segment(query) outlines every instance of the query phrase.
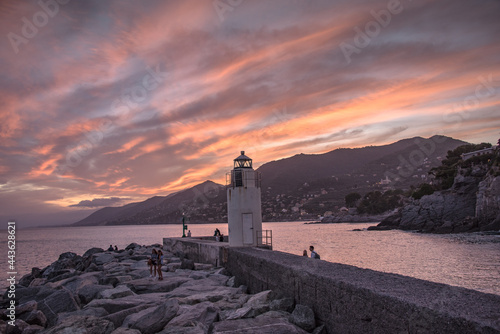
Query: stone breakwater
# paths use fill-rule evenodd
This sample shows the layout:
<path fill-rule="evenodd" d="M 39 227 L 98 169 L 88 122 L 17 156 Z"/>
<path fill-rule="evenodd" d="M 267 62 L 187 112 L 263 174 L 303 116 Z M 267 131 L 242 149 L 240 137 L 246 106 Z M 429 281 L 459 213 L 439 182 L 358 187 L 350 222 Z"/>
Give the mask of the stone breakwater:
<path fill-rule="evenodd" d="M 313 311 L 317 322 L 325 325 L 327 333 L 371 333 L 375 334 L 402 333 L 465 333 L 500 333 L 500 296 L 399 275 L 381 272 L 274 251 L 250 247 L 243 248 L 229 247 L 223 243 L 192 238 L 163 238 L 163 247 L 174 253 L 183 253 L 187 257 L 196 261 L 220 264 L 221 258 L 225 268 L 235 277 L 236 286 L 243 283 L 251 294 L 271 290 L 277 295 L 290 298 L 297 304 L 307 306 Z"/>
<path fill-rule="evenodd" d="M 200 264 L 188 259 L 181 253 L 173 254 L 165 251 L 164 280 L 160 281 L 151 279 L 147 261 L 152 249 L 162 247 L 158 245 L 145 247 L 134 243 L 117 252 L 109 252 L 99 248 L 91 248 L 82 256 L 69 252 L 61 254 L 58 260 L 43 269 L 33 268 L 31 274 L 25 275 L 16 286 L 16 314 L 15 327 L 7 323 L 9 301 L 6 292 L 0 300 L 0 333 L 100 333 L 161 333 L 165 334 L 232 333 L 326 333 L 324 326 L 317 326 L 314 313 L 309 307 L 295 303 L 293 298 L 281 298 L 273 291 L 267 290 L 251 295 L 245 285 L 235 286 L 235 277 L 229 276 L 224 268 L 215 268 L 209 264 Z"/>

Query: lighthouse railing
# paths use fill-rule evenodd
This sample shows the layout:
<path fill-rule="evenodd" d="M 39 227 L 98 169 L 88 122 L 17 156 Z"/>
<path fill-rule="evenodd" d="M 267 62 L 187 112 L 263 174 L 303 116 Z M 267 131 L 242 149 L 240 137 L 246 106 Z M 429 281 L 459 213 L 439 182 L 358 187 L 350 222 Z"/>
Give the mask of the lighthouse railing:
<path fill-rule="evenodd" d="M 256 231 L 257 235 L 256 234 L 257 240 L 257 247 L 267 248 L 268 249 L 272 250 L 272 230 L 264 230 L 260 231 Z"/>
<path fill-rule="evenodd" d="M 239 169 L 226 173 L 226 187 L 247 187 L 249 186 L 259 188 L 261 187 L 261 176 L 260 172 L 252 170 L 248 171 L 243 169 Z"/>

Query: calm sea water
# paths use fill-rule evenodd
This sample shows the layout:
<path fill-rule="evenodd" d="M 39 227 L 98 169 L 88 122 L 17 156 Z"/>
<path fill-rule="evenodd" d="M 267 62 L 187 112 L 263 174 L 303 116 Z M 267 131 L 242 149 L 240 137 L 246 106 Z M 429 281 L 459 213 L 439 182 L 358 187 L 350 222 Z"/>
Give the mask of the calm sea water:
<path fill-rule="evenodd" d="M 444 235 L 434 235 L 397 231 L 353 231 L 353 229 L 363 229 L 374 224 L 315 224 L 307 225 L 300 222 L 286 222 L 282 223 L 264 223 L 262 228 L 272 230 L 274 250 L 301 255 L 304 249 L 309 249 L 309 245 L 314 245 L 322 260 L 347 264 L 380 271 L 400 274 L 500 295 L 500 236 L 488 236 L 476 234 Z M 56 260 L 61 253 L 71 251 L 81 255 L 90 247 L 100 247 L 106 249 L 111 243 L 121 249 L 133 242 L 146 245 L 162 242 L 162 237 L 174 237 L 182 235 L 182 225 L 159 225 L 157 226 L 123 226 L 44 228 L 18 230 L 16 234 L 16 261 L 17 279 L 30 272 L 32 267 L 43 268 Z M 5 227 L 0 233 L 0 275 L 2 286 L 6 285 L 7 271 L 7 235 Z M 212 235 L 216 227 L 227 236 L 227 225 L 213 224 L 189 225 L 193 236 Z"/>

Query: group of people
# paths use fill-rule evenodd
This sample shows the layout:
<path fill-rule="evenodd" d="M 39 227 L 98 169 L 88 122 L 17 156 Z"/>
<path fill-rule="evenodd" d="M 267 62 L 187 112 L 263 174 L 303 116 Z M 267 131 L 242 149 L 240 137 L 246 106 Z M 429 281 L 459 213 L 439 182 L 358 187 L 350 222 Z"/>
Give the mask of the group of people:
<path fill-rule="evenodd" d="M 154 279 L 163 280 L 163 276 L 161 268 L 162 268 L 164 261 L 164 257 L 163 253 L 160 248 L 157 252 L 157 250 L 153 248 L 151 255 L 149 260 L 148 258 L 148 263 L 150 270 L 150 278 Z"/>
<path fill-rule="evenodd" d="M 110 243 L 110 245 L 107 250 L 108 251 L 118 251 L 118 249 L 116 245 L 113 247 Z"/>
<path fill-rule="evenodd" d="M 309 249 L 311 253 L 310 252 L 310 257 L 316 259 L 320 259 L 320 255 L 316 252 L 315 253 L 314 246 L 311 245 L 309 248 Z M 308 255 L 306 250 L 303 251 L 303 256 L 307 257 Z"/>

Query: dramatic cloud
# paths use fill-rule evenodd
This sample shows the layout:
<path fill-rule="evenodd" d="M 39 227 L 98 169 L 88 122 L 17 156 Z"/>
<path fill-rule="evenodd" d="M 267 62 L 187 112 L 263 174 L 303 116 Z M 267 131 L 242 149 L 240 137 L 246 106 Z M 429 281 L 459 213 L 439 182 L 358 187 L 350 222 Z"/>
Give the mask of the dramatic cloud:
<path fill-rule="evenodd" d="M 155 195 L 164 195 L 209 179 L 222 183 L 233 159 L 244 149 L 257 165 L 299 153 L 322 153 L 336 148 L 384 144 L 408 137 L 441 134 L 473 142 L 496 142 L 499 136 L 500 108 L 500 2 L 493 0 L 468 1 L 464 0 L 423 1 L 395 0 L 242 1 L 239 5 L 223 0 L 228 6 L 216 7 L 213 1 L 103 1 L 9 0 L 0 2 L 0 102 L 0 219 L 19 219 L 21 224 L 71 223 L 91 211 L 88 205 L 99 199 L 124 198 L 134 202 Z"/>

